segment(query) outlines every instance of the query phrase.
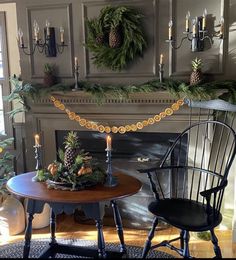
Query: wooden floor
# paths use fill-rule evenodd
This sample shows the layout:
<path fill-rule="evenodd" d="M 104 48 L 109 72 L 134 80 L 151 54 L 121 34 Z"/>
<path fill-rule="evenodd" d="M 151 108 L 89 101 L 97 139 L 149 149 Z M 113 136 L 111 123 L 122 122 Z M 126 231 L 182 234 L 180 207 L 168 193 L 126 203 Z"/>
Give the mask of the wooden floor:
<path fill-rule="evenodd" d="M 96 240 L 97 237 L 96 228 L 94 225 L 82 224 L 78 224 L 78 222 L 75 222 L 73 216 L 67 216 L 63 214 L 58 217 L 57 222 L 57 238 L 63 237 L 64 238 L 76 238 L 92 240 Z M 207 241 L 203 241 L 192 236 L 190 242 L 190 247 L 191 255 L 196 257 L 204 258 L 202 257 L 210 258 L 214 256 L 213 248 L 211 242 Z M 232 236 L 231 231 L 221 231 L 217 230 L 216 233 L 219 239 L 219 243 L 222 250 L 222 254 L 224 258 L 236 258 L 236 244 L 232 242 Z M 124 228 L 125 241 L 127 245 L 132 245 L 139 246 L 143 247 L 147 234 L 148 230 L 140 230 Z M 167 240 L 176 237 L 178 230 L 171 228 L 166 228 L 158 231 L 158 236 L 152 241 L 158 242 L 167 239 Z M 115 227 L 109 226 L 104 226 L 104 233 L 105 241 L 110 242 L 118 242 L 118 240 Z M 33 239 L 40 238 L 50 238 L 49 227 L 42 229 L 35 230 L 34 228 L 32 237 Z M 19 234 L 19 235 L 8 237 L 10 238 L 4 238 L 0 236 L 0 244 L 4 244 L 20 240 L 24 238 L 24 234 Z M 176 253 L 168 249 L 164 248 L 160 248 L 159 250 L 167 252 L 175 256 L 179 257 Z"/>

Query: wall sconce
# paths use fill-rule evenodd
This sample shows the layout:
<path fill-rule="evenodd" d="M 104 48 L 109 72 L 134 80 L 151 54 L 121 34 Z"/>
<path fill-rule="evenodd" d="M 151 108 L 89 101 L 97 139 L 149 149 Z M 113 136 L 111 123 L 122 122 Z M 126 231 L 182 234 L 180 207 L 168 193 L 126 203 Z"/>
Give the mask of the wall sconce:
<path fill-rule="evenodd" d="M 181 41 L 178 47 L 174 46 L 175 41 L 173 38 L 173 23 L 172 19 L 169 23 L 169 37 L 167 41 L 165 41 L 169 43 L 170 47 L 174 49 L 178 49 L 182 46 L 183 42 L 187 39 L 191 42 L 191 48 L 192 52 L 195 52 L 204 51 L 204 41 L 207 40 L 210 42 L 210 45 L 213 45 L 213 40 L 211 40 L 215 37 L 221 40 L 225 39 L 224 38 L 224 19 L 225 18 L 221 17 L 220 24 L 220 28 L 219 32 L 215 32 L 211 35 L 210 36 L 207 29 L 207 11 L 205 8 L 203 15 L 204 16 L 197 17 L 193 19 L 192 20 L 192 30 L 191 32 L 189 27 L 190 23 L 190 14 L 189 10 L 186 15 L 185 26 L 185 31 L 182 33 L 186 35 L 187 36 L 182 37 Z"/>
<path fill-rule="evenodd" d="M 65 44 L 64 39 L 64 28 L 60 26 L 59 32 L 60 30 L 60 44 L 56 43 L 55 31 L 55 27 L 50 27 L 50 24 L 48 20 L 46 20 L 46 26 L 43 31 L 44 35 L 44 39 L 43 41 L 40 37 L 40 29 L 38 24 L 36 20 L 34 20 L 33 27 L 34 34 L 33 37 L 33 44 L 32 51 L 27 52 L 28 47 L 24 45 L 23 32 L 19 27 L 18 34 L 18 38 L 19 48 L 23 50 L 23 52 L 27 55 L 32 55 L 34 54 L 36 49 L 37 49 L 39 53 L 43 53 L 48 57 L 56 57 L 58 53 L 62 54 L 64 50 L 64 47 L 69 46 Z"/>

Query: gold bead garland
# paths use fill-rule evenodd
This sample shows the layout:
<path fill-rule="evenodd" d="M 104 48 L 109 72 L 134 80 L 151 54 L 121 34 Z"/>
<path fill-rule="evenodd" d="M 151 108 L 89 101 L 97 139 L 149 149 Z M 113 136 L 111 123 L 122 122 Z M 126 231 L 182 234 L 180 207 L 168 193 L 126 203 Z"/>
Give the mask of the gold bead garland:
<path fill-rule="evenodd" d="M 184 105 L 184 100 L 180 99 L 171 105 L 171 107 L 166 109 L 158 114 L 146 119 L 141 122 L 138 122 L 134 124 L 129 125 L 115 126 L 109 127 L 111 126 L 105 126 L 101 124 L 98 124 L 94 122 L 81 117 L 74 112 L 66 108 L 64 104 L 63 104 L 53 96 L 51 96 L 51 99 L 54 104 L 54 106 L 62 111 L 65 111 L 67 114 L 69 119 L 77 121 L 80 125 L 81 126 L 95 131 L 99 131 L 100 133 L 104 133 L 104 132 L 108 134 L 112 132 L 113 133 L 118 133 L 123 134 L 127 132 L 140 130 L 149 125 L 160 122 L 162 119 L 168 116 L 171 116 L 174 112 L 179 110 L 180 106 Z"/>

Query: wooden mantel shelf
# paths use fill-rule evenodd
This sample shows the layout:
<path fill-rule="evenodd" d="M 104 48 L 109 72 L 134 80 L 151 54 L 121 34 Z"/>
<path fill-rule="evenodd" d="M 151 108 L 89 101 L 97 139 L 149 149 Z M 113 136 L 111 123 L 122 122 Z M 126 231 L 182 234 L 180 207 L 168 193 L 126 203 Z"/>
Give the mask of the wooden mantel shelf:
<path fill-rule="evenodd" d="M 170 104 L 176 101 L 176 98 L 168 92 L 166 91 L 155 91 L 157 92 L 141 93 L 133 93 L 128 96 L 130 97 L 126 99 L 124 98 L 120 99 L 113 96 L 108 97 L 102 101 L 102 104 L 161 104 L 165 103 L 166 104 Z M 74 91 L 76 92 L 70 91 L 72 92 L 54 92 L 52 95 L 57 98 L 62 102 L 66 104 L 72 104 L 70 105 L 78 104 L 98 104 L 98 102 L 95 97 L 91 94 L 83 91 Z M 30 105 L 51 104 L 51 101 L 50 96 L 48 96 L 37 100 L 33 103 Z"/>

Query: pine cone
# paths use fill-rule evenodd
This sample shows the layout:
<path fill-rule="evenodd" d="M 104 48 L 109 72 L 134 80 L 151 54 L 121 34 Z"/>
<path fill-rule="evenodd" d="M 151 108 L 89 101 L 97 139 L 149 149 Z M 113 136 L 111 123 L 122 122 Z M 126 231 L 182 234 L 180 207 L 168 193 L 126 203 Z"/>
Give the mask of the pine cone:
<path fill-rule="evenodd" d="M 101 45 L 103 45 L 105 42 L 105 38 L 103 34 L 99 34 L 97 35 L 95 40 L 96 44 Z"/>
<path fill-rule="evenodd" d="M 109 46 L 112 48 L 118 48 L 120 47 L 122 43 L 122 39 L 120 31 L 118 28 L 113 28 L 110 30 L 109 37 Z"/>

